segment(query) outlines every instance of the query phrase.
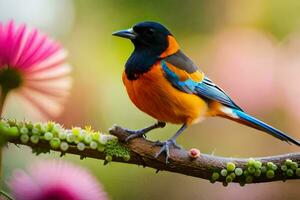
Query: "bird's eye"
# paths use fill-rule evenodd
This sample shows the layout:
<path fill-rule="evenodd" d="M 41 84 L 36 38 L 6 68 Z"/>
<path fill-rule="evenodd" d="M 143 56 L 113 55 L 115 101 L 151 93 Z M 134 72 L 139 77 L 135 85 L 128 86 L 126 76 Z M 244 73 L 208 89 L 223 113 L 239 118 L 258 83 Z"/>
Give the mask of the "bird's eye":
<path fill-rule="evenodd" d="M 154 30 L 152 29 L 146 29 L 144 32 L 144 34 L 148 36 L 152 36 L 154 34 Z"/>

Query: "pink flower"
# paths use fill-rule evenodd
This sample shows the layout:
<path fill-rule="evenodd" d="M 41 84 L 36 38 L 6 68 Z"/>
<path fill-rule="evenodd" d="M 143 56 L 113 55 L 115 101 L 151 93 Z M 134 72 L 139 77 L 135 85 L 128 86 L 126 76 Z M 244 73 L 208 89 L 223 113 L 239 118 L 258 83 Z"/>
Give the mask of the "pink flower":
<path fill-rule="evenodd" d="M 64 101 L 70 90 L 71 82 L 69 75 L 71 68 L 65 61 L 67 54 L 60 44 L 52 40 L 45 35 L 38 32 L 36 29 L 30 30 L 24 25 L 16 26 L 12 20 L 5 25 L 0 22 L 0 84 L 2 95 L 4 93 L 8 93 L 8 97 L 12 99 L 13 105 L 14 110 L 18 110 L 19 102 L 25 110 L 26 112 L 32 115 L 33 111 L 38 111 L 44 117 L 54 117 L 62 111 Z"/>
<path fill-rule="evenodd" d="M 59 160 L 45 160 L 33 165 L 25 171 L 21 170 L 15 171 L 9 185 L 13 195 L 16 200 L 50 200 L 54 199 L 61 200 L 104 200 L 108 199 L 106 193 L 103 191 L 101 186 L 91 174 L 81 167 Z"/>
<path fill-rule="evenodd" d="M 299 87 L 300 81 L 298 77 L 300 72 L 300 59 L 299 55 L 300 49 L 300 32 L 293 33 L 281 42 L 275 41 L 265 33 L 256 30 L 240 29 L 236 29 L 220 33 L 215 39 L 215 46 L 212 59 L 213 76 L 211 78 L 217 82 L 221 87 L 227 91 L 236 103 L 250 113 L 270 110 L 276 107 L 282 107 L 287 109 L 293 116 L 296 120 L 300 118 L 300 102 L 299 104 L 300 92 Z"/>
<path fill-rule="evenodd" d="M 280 52 L 278 57 L 277 66 L 278 64 L 277 71 L 277 75 L 276 82 L 278 90 L 282 91 L 282 97 L 279 96 L 281 104 L 286 106 L 289 110 L 290 113 L 294 115 L 293 117 L 299 122 L 300 116 L 300 104 L 299 100 L 300 96 L 300 91 L 299 87 L 300 83 L 299 77 L 300 71 L 300 60 L 299 56 L 300 48 L 300 33 L 293 33 L 287 38 L 285 40 L 281 45 Z"/>
<path fill-rule="evenodd" d="M 271 109 L 275 107 L 277 103 L 276 99 L 281 97 L 276 93 L 277 91 L 275 81 L 275 74 L 277 55 L 277 47 L 271 37 L 262 32 L 244 29 L 238 29 L 234 30 L 230 30 L 220 33 L 215 40 L 215 46 L 212 60 L 213 74 L 212 78 L 230 95 L 235 102 L 247 111 L 253 112 L 266 111 L 266 109 Z"/>

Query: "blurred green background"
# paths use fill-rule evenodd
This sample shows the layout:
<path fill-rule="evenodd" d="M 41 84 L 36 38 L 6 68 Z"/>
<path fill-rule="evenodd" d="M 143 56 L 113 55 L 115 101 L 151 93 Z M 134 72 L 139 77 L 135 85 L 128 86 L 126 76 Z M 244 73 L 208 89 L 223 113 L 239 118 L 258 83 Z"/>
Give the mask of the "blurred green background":
<path fill-rule="evenodd" d="M 207 75 L 227 91 L 237 103 L 250 113 L 299 139 L 300 105 L 299 100 L 300 94 L 298 73 L 300 73 L 300 1 L 296 0 L 225 0 L 189 0 L 185 1 L 173 0 L 158 1 L 138 0 L 113 0 L 109 1 L 97 0 L 0 0 L 0 20 L 4 22 L 14 18 L 18 23 L 24 22 L 36 27 L 59 40 L 69 52 L 69 61 L 73 67 L 74 86 L 64 111 L 58 118 L 54 119 L 68 127 L 89 125 L 104 132 L 115 123 L 132 129 L 141 128 L 156 121 L 138 110 L 130 101 L 121 80 L 121 76 L 125 63 L 133 48 L 131 42 L 110 36 L 113 31 L 130 27 L 135 23 L 147 20 L 157 21 L 167 26 L 177 38 L 183 50 L 205 71 Z M 274 199 L 299 199 L 299 181 L 294 181 L 249 185 L 243 187 L 233 183 L 224 188 L 221 183 L 212 184 L 205 180 L 167 172 L 155 173 L 155 170 L 126 164 L 112 163 L 108 166 L 103 166 L 103 161 L 91 159 L 80 160 L 78 156 L 67 155 L 63 158 L 87 167 L 100 181 L 112 199 Z M 202 153 L 231 157 L 248 157 L 274 155 L 299 151 L 299 149 L 257 131 L 223 119 L 209 119 L 204 122 L 190 127 L 177 141 L 186 149 L 194 147 L 200 149 Z M 4 169 L 5 179 L 9 179 L 11 172 L 16 168 L 22 168 L 37 159 L 59 158 L 58 152 L 48 155 L 34 156 L 29 148 L 10 145 L 5 151 Z M 169 124 L 165 129 L 152 131 L 149 135 L 151 139 L 168 139 L 179 127 Z M 15 116 L 19 116 L 17 111 L 13 111 Z"/>

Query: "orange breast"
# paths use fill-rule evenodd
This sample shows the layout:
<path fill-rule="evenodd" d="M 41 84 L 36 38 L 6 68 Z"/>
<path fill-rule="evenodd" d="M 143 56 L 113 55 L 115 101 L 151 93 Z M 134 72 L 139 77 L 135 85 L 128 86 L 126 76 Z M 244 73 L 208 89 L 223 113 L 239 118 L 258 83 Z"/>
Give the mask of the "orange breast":
<path fill-rule="evenodd" d="M 206 102 L 197 96 L 193 94 L 188 94 L 180 91 L 172 86 L 164 76 L 163 70 L 158 62 L 152 67 L 150 71 L 139 76 L 138 80 L 128 80 L 124 71 L 123 76 L 123 82 L 127 90 L 129 96 L 132 101 L 139 109 L 148 114 L 154 118 L 160 121 L 168 122 L 178 124 L 182 124 L 184 123 L 191 124 L 196 122 L 200 119 L 205 116 L 208 109 Z"/>

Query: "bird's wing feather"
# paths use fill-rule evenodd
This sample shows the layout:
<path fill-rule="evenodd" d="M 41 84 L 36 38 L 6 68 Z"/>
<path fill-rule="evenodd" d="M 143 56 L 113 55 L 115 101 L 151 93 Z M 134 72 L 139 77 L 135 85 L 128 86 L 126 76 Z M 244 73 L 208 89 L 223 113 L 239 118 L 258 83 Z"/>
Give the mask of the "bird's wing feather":
<path fill-rule="evenodd" d="M 186 93 L 193 94 L 205 99 L 216 102 L 220 103 L 226 107 L 231 109 L 221 114 L 226 114 L 221 116 L 231 119 L 237 122 L 257 129 L 265 132 L 271 135 L 284 141 L 290 142 L 299 146 L 300 146 L 300 142 L 294 139 L 283 132 L 251 116 L 246 113 L 238 106 L 237 106 L 225 92 L 208 78 L 201 72 L 195 66 L 190 59 L 189 59 L 181 52 L 175 55 L 167 57 L 167 59 L 163 60 L 161 64 L 166 78 L 173 86 L 182 91 Z"/>
<path fill-rule="evenodd" d="M 179 69 L 183 70 L 190 74 L 191 74 L 199 70 L 197 66 L 180 50 L 176 52 L 176 53 L 169 56 L 164 59 L 166 62 L 171 64 Z"/>
<path fill-rule="evenodd" d="M 182 91 L 187 93 L 199 95 L 197 96 L 218 102 L 229 107 L 241 110 L 241 108 L 234 103 L 231 99 L 225 92 L 202 73 L 194 63 L 180 51 L 168 57 L 162 61 L 162 67 L 164 71 L 165 75 L 167 79 L 173 86 Z"/>

